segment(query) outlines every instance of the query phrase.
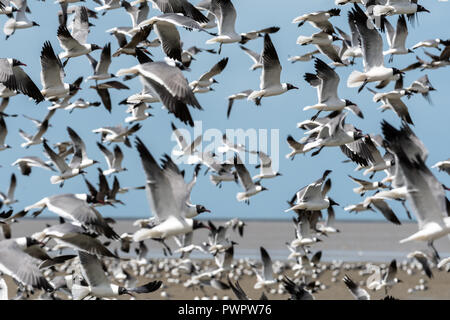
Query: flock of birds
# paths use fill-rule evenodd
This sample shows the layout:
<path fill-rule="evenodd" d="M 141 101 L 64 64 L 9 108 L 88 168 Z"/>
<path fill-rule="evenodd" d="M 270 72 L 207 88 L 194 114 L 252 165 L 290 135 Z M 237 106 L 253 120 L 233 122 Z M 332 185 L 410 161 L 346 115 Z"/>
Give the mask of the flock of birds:
<path fill-rule="evenodd" d="M 189 276 L 183 284 L 186 288 L 210 286 L 219 290 L 232 290 L 238 299 L 250 299 L 237 282 L 242 275 L 256 275 L 255 289 L 266 289 L 273 293 L 289 293 L 291 299 L 314 299 L 314 292 L 325 289 L 316 280 L 322 271 L 341 266 L 320 264 L 320 252 L 313 253 L 310 248 L 324 236 L 336 233 L 334 207 L 340 205 L 327 195 L 331 187 L 330 170 L 326 170 L 320 178 L 297 191 L 288 202 L 287 212 L 294 212 L 295 238 L 287 244 L 293 264 L 272 261 L 267 251 L 261 246 L 262 270 L 257 262 L 248 260 L 233 262 L 235 242 L 230 239 L 228 230 L 237 231 L 243 237 L 245 223 L 236 218 L 220 226 L 193 219 L 211 211 L 200 204 L 193 204 L 190 197 L 201 169 L 205 167 L 213 184 L 220 187 L 227 182 L 239 182 L 243 189 L 235 198 L 248 204 L 252 196 L 267 190 L 262 182 L 282 175 L 272 168 L 272 157 L 259 150 L 247 150 L 245 145 L 236 144 L 224 134 L 223 145 L 214 152 L 198 152 L 201 135 L 189 144 L 181 131 L 172 123 L 172 129 L 180 148 L 172 155 L 186 158 L 186 163 L 195 167 L 192 179 L 186 183 L 185 174 L 166 153 L 159 164 L 140 137 L 130 140 L 143 126 L 139 123 L 126 127 L 121 125 L 92 130 L 102 135 L 98 147 L 105 157 L 107 169 L 98 169 L 98 188 L 84 177 L 86 170 L 99 162 L 89 158 L 85 143 L 74 129 L 66 127 L 70 140 L 49 146 L 45 137 L 51 118 L 58 109 L 72 110 L 103 106 L 110 112 L 112 107 L 110 91 L 130 88 L 116 79 L 122 76 L 124 81 L 139 77 L 143 89 L 119 103 L 128 106 L 126 123 L 140 122 L 151 116 L 148 103 L 160 103 L 171 114 L 187 126 L 195 126 L 189 107 L 203 110 L 195 95 L 212 91 L 215 79 L 227 66 L 228 58 L 222 58 L 196 81 L 188 82 L 183 72 L 188 71 L 199 52 L 221 54 L 222 46 L 237 45 L 252 59 L 251 71 L 261 69 L 260 90 L 248 89 L 230 96 L 227 113 L 228 118 L 235 100 L 246 99 L 260 105 L 261 101 L 299 88 L 291 84 L 281 82 L 282 67 L 270 35 L 279 32 L 280 28 L 273 26 L 245 33 L 236 33 L 235 26 L 237 14 L 231 0 L 203 0 L 194 5 L 186 0 L 93 1 L 99 5 L 92 10 L 71 0 L 57 0 L 61 8 L 56 36 L 62 51 L 57 55 L 50 40 L 43 43 L 41 53 L 41 90 L 25 71 L 26 64 L 13 57 L 0 59 L 0 150 L 8 149 L 6 119 L 16 116 L 5 111 L 14 95 L 26 95 L 37 103 L 49 102 L 48 113 L 43 121 L 27 117 L 37 125 L 34 135 L 19 131 L 25 141 L 20 147 L 42 145 L 47 160 L 34 156 L 22 156 L 13 163 L 27 177 L 34 167 L 55 172 L 49 182 L 63 186 L 66 180 L 82 176 L 89 192 L 76 194 L 64 193 L 49 196 L 15 213 L 11 206 L 15 204 L 16 175 L 12 174 L 8 193 L 0 193 L 1 204 L 10 208 L 0 213 L 0 225 L 5 239 L 0 241 L 0 272 L 13 278 L 18 288 L 16 299 L 31 297 L 35 290 L 43 290 L 42 298 L 58 298 L 57 291 L 72 299 L 113 298 L 126 294 L 133 296 L 165 289 L 171 282 L 180 283 L 180 274 Z M 333 17 L 343 14 L 338 8 L 301 15 L 291 21 L 300 27 L 307 22 L 319 30 L 315 34 L 297 37 L 297 44 L 315 46 L 315 51 L 288 59 L 293 62 L 314 60 L 315 73 L 305 73 L 304 80 L 318 91 L 318 103 L 303 109 L 317 111 L 313 118 L 298 123 L 297 127 L 305 131 L 306 136 L 299 141 L 289 135 L 287 142 L 292 150 L 286 157 L 292 159 L 298 154 L 318 155 L 324 147 L 339 147 L 345 156 L 372 179 L 377 172 L 385 171 L 386 177 L 380 181 L 365 180 L 349 176 L 359 186 L 353 190 L 362 195 L 373 192 L 361 202 L 344 209 L 353 212 L 377 209 L 390 223 L 401 224 L 387 202 L 400 200 L 410 218 L 412 213 L 418 222 L 418 231 L 400 242 L 425 241 L 431 248 L 430 252 L 413 251 L 408 257 L 419 263 L 428 277 L 432 277 L 431 267 L 436 265 L 440 268 L 450 265 L 450 258 L 441 259 L 432 242 L 450 233 L 450 204 L 444 192 L 449 188 L 439 182 L 426 164 L 428 151 L 410 127 L 414 123 L 402 98 L 420 94 L 429 101 L 433 89 L 427 74 L 405 87 L 403 81 L 406 72 L 413 69 L 432 70 L 450 65 L 450 40 L 438 39 L 423 41 L 407 49 L 408 22 L 413 23 L 417 15 L 429 11 L 414 0 L 336 0 L 336 5 L 348 7 L 348 34 L 332 24 Z M 372 91 L 374 102 L 382 102 L 381 111 L 391 109 L 402 120 L 399 130 L 384 120 L 381 124 L 382 136 L 367 134 L 346 121 L 350 112 L 360 118 L 365 117 L 358 105 L 338 95 L 340 78 L 336 68 L 352 68 L 358 58 L 363 61 L 364 71 L 354 70 L 347 79 L 347 86 Z M 118 235 L 114 229 L 114 220 L 102 216 L 98 207 L 124 204 L 117 196 L 135 189 L 145 189 L 153 217 L 135 221 L 137 232 Z M 103 46 L 87 42 L 92 19 L 99 19 L 97 13 L 120 9 L 130 15 L 132 26 L 112 28 L 106 31 L 117 39 L 119 47 L 114 53 L 109 42 Z M 3 30 L 7 38 L 22 30 L 39 25 L 30 18 L 27 0 L 0 0 L 0 13 L 9 16 Z M 97 92 L 102 102 L 89 102 L 77 97 L 84 78 L 66 84 L 64 68 L 70 61 L 85 56 L 89 60 L 92 70 L 86 81 L 96 82 L 90 88 Z M 11 226 L 30 211 L 36 218 L 45 208 L 59 216 L 61 222 L 26 237 L 12 238 Z M 122 188 L 117 177 L 124 171 L 121 144 L 137 149 L 145 177 L 145 186 Z M 394 259 L 383 276 L 380 266 L 357 266 L 364 275 L 373 273 L 365 285 L 371 290 L 389 289 L 397 283 L 397 264 Z M 406 55 L 421 47 L 434 49 L 436 54 L 425 51 L 432 61 L 420 60 L 402 69 L 385 66 L 384 56 Z M 204 32 L 212 36 L 206 44 L 219 44 L 218 50 L 192 47 L 184 51 L 179 28 Z M 144 242 L 150 239 L 159 242 L 168 258 L 152 264 L 146 257 L 148 250 Z M 121 55 L 136 56 L 137 64 L 109 73 L 111 60 Z M 261 173 L 252 177 L 239 155 L 243 153 L 257 154 Z M 370 299 L 369 293 L 347 275 L 342 280 L 356 299 Z M 213 257 L 215 266 L 206 270 L 188 256 L 195 250 Z M 120 258 L 118 247 L 113 250 L 107 247 L 119 243 L 121 252 L 129 253 L 131 245 L 136 245 L 137 258 Z M 208 241 L 194 244 L 193 233 L 200 228 L 208 229 Z M 245 43 L 263 38 L 263 51 L 259 54 L 245 47 Z M 161 47 L 166 57 L 163 61 L 153 61 L 149 49 Z M 450 174 L 450 158 L 433 166 Z M 0 298 L 9 299 L 6 281 L 0 281 Z M 152 281 L 138 286 L 138 281 L 127 269 Z M 154 276 L 163 271 L 172 275 L 165 284 Z M 175 238 L 179 248 L 173 252 L 166 242 Z M 217 154 L 234 154 L 226 162 L 220 161 Z M 75 250 L 76 254 L 52 255 L 64 249 Z M 383 52 L 383 32 L 390 48 Z M 296 272 L 293 280 L 284 273 L 289 269 Z M 391 82 L 395 82 L 394 91 L 383 91 Z M 323 209 L 327 211 L 327 222 L 321 222 Z M 91 55 L 101 49 L 99 61 Z M 106 178 L 114 174 L 112 187 Z M 154 40 L 147 39 L 153 30 L 156 35 Z M 155 15 L 148 19 L 151 4 Z M 377 91 L 366 87 L 375 82 Z M 181 253 L 181 258 L 173 258 L 174 253 Z"/>

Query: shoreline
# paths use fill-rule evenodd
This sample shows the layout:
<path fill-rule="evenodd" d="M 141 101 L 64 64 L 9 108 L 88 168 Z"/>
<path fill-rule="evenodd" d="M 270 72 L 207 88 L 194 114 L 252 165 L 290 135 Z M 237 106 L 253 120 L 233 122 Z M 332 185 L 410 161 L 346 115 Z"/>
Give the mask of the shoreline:
<path fill-rule="evenodd" d="M 417 223 L 407 223 L 397 226 L 387 222 L 345 221 L 339 220 L 334 224 L 341 232 L 325 237 L 321 235 L 322 240 L 311 247 L 312 251 L 322 251 L 322 260 L 328 262 L 342 260 L 348 262 L 368 261 L 379 262 L 387 262 L 393 259 L 404 260 L 407 254 L 416 250 L 427 251 L 427 244 L 420 242 L 411 242 L 400 245 L 399 241 L 417 231 Z M 235 258 L 249 257 L 255 259 L 259 258 L 259 246 L 265 247 L 274 260 L 285 260 L 290 253 L 285 243 L 294 240 L 294 224 L 290 221 L 267 221 L 245 220 L 246 225 L 243 238 L 231 230 L 226 231 L 232 240 L 238 243 L 235 249 Z M 12 236 L 17 237 L 27 235 L 44 229 L 47 224 L 55 224 L 60 223 L 56 218 L 35 218 L 22 219 L 12 225 Z M 133 219 L 115 219 L 116 223 L 111 226 L 119 235 L 126 232 L 132 233 L 138 229 L 132 225 Z M 446 236 L 434 242 L 442 258 L 450 256 L 450 241 Z M 161 245 L 148 239 L 146 243 L 149 248 L 149 257 L 158 258 L 164 257 Z M 194 233 L 194 243 L 199 243 L 207 239 L 208 231 L 203 228 Z M 194 251 L 191 257 L 202 259 L 208 256 Z M 226 220 L 210 220 L 217 226 L 223 224 Z M 172 239 L 167 242 L 171 248 L 177 248 Z M 118 244 L 112 244 L 111 249 L 118 248 Z"/>

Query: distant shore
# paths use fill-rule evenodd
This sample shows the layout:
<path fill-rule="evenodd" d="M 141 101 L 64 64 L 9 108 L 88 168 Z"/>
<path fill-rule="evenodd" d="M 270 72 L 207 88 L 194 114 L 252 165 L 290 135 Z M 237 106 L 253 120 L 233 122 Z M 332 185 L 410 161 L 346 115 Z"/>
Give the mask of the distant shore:
<path fill-rule="evenodd" d="M 403 222 L 399 227 L 390 223 L 377 221 L 336 221 L 336 227 L 342 232 L 324 237 L 319 237 L 323 240 L 310 248 L 314 251 L 322 250 L 322 260 L 329 262 L 334 260 L 355 261 L 389 262 L 393 259 L 404 260 L 409 252 L 428 249 L 426 244 L 421 242 L 411 242 L 400 245 L 399 240 L 407 237 L 417 231 L 417 223 Z M 290 255 L 285 243 L 294 240 L 294 226 L 291 221 L 269 220 L 271 221 L 251 220 L 244 220 L 246 225 L 243 239 L 236 233 L 229 230 L 228 234 L 239 244 L 235 247 L 235 258 L 247 257 L 259 259 L 259 246 L 265 247 L 273 259 L 284 260 Z M 12 225 L 12 231 L 13 237 L 23 236 L 42 230 L 49 224 L 59 223 L 57 219 L 39 217 L 35 218 L 21 219 L 20 222 Z M 119 235 L 126 232 L 131 233 L 138 229 L 132 225 L 135 219 L 115 219 L 117 223 L 112 226 Z M 442 257 L 450 256 L 450 242 L 447 236 L 435 241 L 435 246 Z M 150 257 L 163 257 L 161 244 L 151 241 L 147 241 Z M 198 243 L 207 240 L 207 230 L 201 229 L 195 232 L 194 243 Z M 222 225 L 226 220 L 211 220 L 215 225 Z M 209 257 L 202 254 L 196 253 L 192 256 L 199 259 Z M 176 248 L 175 244 L 169 240 L 170 247 Z"/>

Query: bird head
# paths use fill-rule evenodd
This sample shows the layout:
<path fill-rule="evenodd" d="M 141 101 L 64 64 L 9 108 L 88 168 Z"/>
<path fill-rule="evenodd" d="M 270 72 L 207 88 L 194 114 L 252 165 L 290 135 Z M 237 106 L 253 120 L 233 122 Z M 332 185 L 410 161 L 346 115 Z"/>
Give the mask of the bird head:
<path fill-rule="evenodd" d="M 298 91 L 299 88 L 289 83 L 287 83 L 287 89 L 288 91 L 293 89 L 297 89 Z"/>
<path fill-rule="evenodd" d="M 34 21 L 32 21 L 32 26 L 41 26 L 39 24 Z"/>
<path fill-rule="evenodd" d="M 417 5 L 417 12 L 426 12 L 430 13 L 430 11 L 424 7 L 420 5 Z"/>
<path fill-rule="evenodd" d="M 357 106 L 357 104 L 356 104 L 351 101 L 346 99 L 345 102 L 346 104 L 345 105 L 346 107 L 351 106 Z"/>
<path fill-rule="evenodd" d="M 196 210 L 198 214 L 205 212 L 211 213 L 211 211 L 207 209 L 202 205 L 196 205 Z"/>
<path fill-rule="evenodd" d="M 332 199 L 331 198 L 327 198 L 329 199 L 330 206 L 341 206 L 339 204 Z"/>
<path fill-rule="evenodd" d="M 134 297 L 134 296 L 127 288 L 123 287 L 119 287 L 118 290 L 118 295 L 122 295 L 126 294 L 131 296 Z"/>
<path fill-rule="evenodd" d="M 74 84 L 69 84 L 69 89 L 70 93 L 72 93 L 76 91 L 81 90 L 81 89 L 78 85 Z"/>
<path fill-rule="evenodd" d="M 402 76 L 406 73 L 396 68 L 393 68 L 393 75 L 398 75 Z"/>
<path fill-rule="evenodd" d="M 27 66 L 27 65 L 16 59 L 13 59 L 12 64 L 13 68 L 15 66 Z"/>
<path fill-rule="evenodd" d="M 103 48 L 95 44 L 91 44 L 91 51 L 102 49 Z"/>
<path fill-rule="evenodd" d="M 357 129 L 354 131 L 353 132 L 353 137 L 355 141 L 363 138 L 366 136 L 361 130 Z"/>
<path fill-rule="evenodd" d="M 212 229 L 207 225 L 206 225 L 202 222 L 201 221 L 193 220 L 193 230 L 204 228 L 210 230 Z"/>

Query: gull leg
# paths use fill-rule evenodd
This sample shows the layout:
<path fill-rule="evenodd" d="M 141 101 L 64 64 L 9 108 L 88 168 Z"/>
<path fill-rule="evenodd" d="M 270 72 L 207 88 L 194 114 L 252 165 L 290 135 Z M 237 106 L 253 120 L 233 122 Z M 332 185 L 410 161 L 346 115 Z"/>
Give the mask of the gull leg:
<path fill-rule="evenodd" d="M 441 260 L 440 256 L 437 250 L 434 246 L 434 241 L 430 241 L 429 240 L 428 245 L 433 251 L 438 260 Z"/>
<path fill-rule="evenodd" d="M 366 80 L 364 80 L 363 84 L 361 86 L 358 90 L 358 93 L 360 93 L 364 88 L 367 84 L 369 82 Z"/>
<path fill-rule="evenodd" d="M 407 214 L 409 219 L 412 220 L 412 218 L 410 212 L 406 206 L 406 200 L 400 200 L 402 205 L 404 208 Z"/>
<path fill-rule="evenodd" d="M 319 115 L 322 111 L 323 110 L 319 110 L 313 117 L 312 116 L 310 120 L 313 121 L 315 121 Z"/>
<path fill-rule="evenodd" d="M 311 154 L 312 158 L 313 157 L 319 154 L 324 147 L 325 146 L 321 146 L 319 149 L 319 150 L 316 151 Z"/>

